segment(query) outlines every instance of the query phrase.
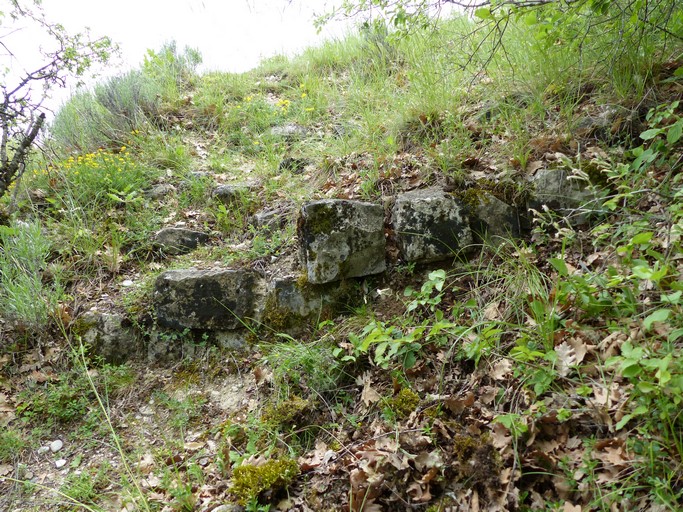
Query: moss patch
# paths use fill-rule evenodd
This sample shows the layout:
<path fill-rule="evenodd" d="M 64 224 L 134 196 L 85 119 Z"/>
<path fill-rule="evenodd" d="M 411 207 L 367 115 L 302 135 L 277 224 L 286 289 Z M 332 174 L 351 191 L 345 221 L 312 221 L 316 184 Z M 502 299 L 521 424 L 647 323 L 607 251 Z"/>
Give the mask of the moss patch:
<path fill-rule="evenodd" d="M 243 505 L 249 501 L 258 498 L 261 493 L 270 490 L 275 491 L 286 488 L 300 473 L 299 467 L 295 460 L 288 459 L 282 459 L 278 460 L 270 460 L 259 466 L 253 465 L 243 465 L 233 470 L 232 485 L 231 491 L 239 503 Z"/>
<path fill-rule="evenodd" d="M 415 411 L 420 401 L 419 395 L 409 388 L 402 388 L 398 394 L 389 400 L 389 407 L 396 413 L 397 417 L 402 418 L 408 417 L 413 411 Z"/>

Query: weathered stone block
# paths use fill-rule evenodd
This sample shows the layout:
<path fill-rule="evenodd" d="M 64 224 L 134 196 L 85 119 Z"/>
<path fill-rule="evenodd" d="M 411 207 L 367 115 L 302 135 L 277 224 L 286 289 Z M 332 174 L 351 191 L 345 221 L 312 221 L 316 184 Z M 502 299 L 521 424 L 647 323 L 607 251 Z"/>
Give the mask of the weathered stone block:
<path fill-rule="evenodd" d="M 347 278 L 364 276 L 382 272 L 386 269 L 385 256 L 384 215 L 383 209 L 380 205 L 348 200 L 322 200 L 309 203 L 302 207 L 298 223 L 298 232 L 302 264 L 306 270 L 309 282 L 316 284 L 332 282 Z"/>
<path fill-rule="evenodd" d="M 78 321 L 79 330 L 83 331 L 82 336 L 83 341 L 90 347 L 90 352 L 101 357 L 107 362 L 113 364 L 121 364 L 132 357 L 138 354 L 141 348 L 139 339 L 133 327 L 121 315 L 91 311 L 84 314 Z"/>
<path fill-rule="evenodd" d="M 334 293 L 323 285 L 302 284 L 296 278 L 274 278 L 268 285 L 268 292 L 262 318 L 263 323 L 270 328 L 280 332 L 297 333 L 303 330 L 311 318 L 317 319 L 323 317 L 323 312 L 334 300 Z M 340 289 L 336 285 L 334 289 Z"/>
<path fill-rule="evenodd" d="M 163 229 L 156 233 L 155 238 L 155 244 L 159 246 L 168 254 L 176 255 L 190 252 L 199 246 L 207 243 L 209 239 L 208 235 L 204 233 L 184 228 L 176 228 L 170 227 Z"/>
<path fill-rule="evenodd" d="M 514 237 L 519 237 L 521 233 L 520 220 L 517 209 L 500 200 L 491 194 L 486 192 L 481 192 L 474 197 L 470 205 L 470 209 L 472 220 L 471 226 L 475 234 L 481 238 L 495 244 L 507 238 Z"/>
<path fill-rule="evenodd" d="M 187 269 L 166 271 L 157 278 L 154 296 L 158 325 L 177 329 L 236 330 L 243 326 L 242 322 L 259 316 L 263 285 L 258 275 L 250 271 L 218 269 L 208 270 Z"/>
<path fill-rule="evenodd" d="M 462 203 L 439 188 L 429 188 L 405 193 L 397 197 L 392 212 L 392 222 L 401 256 L 405 261 L 424 263 L 442 260 L 453 256 L 456 251 L 472 243 L 472 236 L 467 215 Z"/>
<path fill-rule="evenodd" d="M 585 184 L 569 178 L 568 172 L 561 169 L 540 169 L 531 180 L 535 190 L 528 204 L 529 208 L 542 211 L 544 205 L 551 210 L 557 212 L 566 217 L 572 226 L 586 223 L 588 211 L 582 210 L 582 206 L 597 198 L 592 192 L 586 188 Z"/>

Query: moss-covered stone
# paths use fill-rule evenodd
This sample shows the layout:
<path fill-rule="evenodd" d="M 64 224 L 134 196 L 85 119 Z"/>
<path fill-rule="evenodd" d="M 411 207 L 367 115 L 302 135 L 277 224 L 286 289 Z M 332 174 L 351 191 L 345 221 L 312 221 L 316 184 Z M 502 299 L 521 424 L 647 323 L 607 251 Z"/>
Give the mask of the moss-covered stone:
<path fill-rule="evenodd" d="M 381 205 L 347 200 L 322 200 L 308 203 L 302 207 L 297 224 L 301 261 L 306 271 L 309 282 L 316 284 L 327 283 L 353 277 L 358 277 L 380 273 L 386 269 L 385 258 L 384 211 Z"/>
<path fill-rule="evenodd" d="M 472 485 L 486 483 L 490 484 L 498 480 L 502 466 L 502 461 L 499 453 L 486 436 L 456 435 L 453 441 L 453 451 L 456 457 L 458 475 L 459 479 L 467 480 Z"/>
<path fill-rule="evenodd" d="M 296 461 L 288 459 L 270 460 L 261 465 L 243 465 L 238 467 L 233 470 L 231 491 L 238 502 L 243 505 L 254 499 L 258 499 L 259 495 L 264 492 L 269 490 L 276 491 L 288 487 L 299 474 L 300 470 Z"/>

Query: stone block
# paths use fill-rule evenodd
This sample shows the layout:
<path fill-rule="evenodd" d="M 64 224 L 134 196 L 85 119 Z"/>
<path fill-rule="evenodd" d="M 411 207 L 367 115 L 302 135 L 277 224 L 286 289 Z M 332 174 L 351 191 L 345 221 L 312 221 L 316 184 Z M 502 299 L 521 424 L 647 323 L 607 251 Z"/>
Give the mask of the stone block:
<path fill-rule="evenodd" d="M 397 197 L 392 212 L 392 223 L 401 257 L 408 262 L 426 263 L 452 258 L 456 252 L 472 243 L 472 235 L 464 205 L 449 194 L 438 188 L 429 188 L 407 192 Z"/>
<path fill-rule="evenodd" d="M 481 239 L 496 244 L 504 239 L 511 238 L 518 238 L 521 234 L 521 227 L 519 213 L 517 209 L 502 201 L 488 192 L 480 192 L 474 197 L 470 205 L 470 212 L 472 219 L 471 226 L 474 233 Z"/>
<path fill-rule="evenodd" d="M 184 228 L 177 228 L 169 227 L 163 229 L 156 233 L 155 238 L 155 244 L 163 249 L 165 253 L 173 255 L 185 254 L 208 242 L 209 238 L 208 234 Z"/>
<path fill-rule="evenodd" d="M 319 284 L 337 281 L 347 278 L 365 276 L 383 272 L 386 268 L 385 257 L 384 212 L 380 205 L 356 201 L 330 199 L 311 202 L 302 207 L 298 223 L 298 232 L 301 260 L 310 283 Z"/>
<path fill-rule="evenodd" d="M 243 323 L 259 317 L 263 294 L 263 284 L 257 273 L 251 271 L 218 269 L 206 270 L 187 269 L 166 271 L 156 279 L 154 297 L 158 324 L 162 326 L 177 329 L 226 330 L 236 330 L 243 327 Z"/>
<path fill-rule="evenodd" d="M 562 169 L 542 169 L 537 171 L 531 181 L 534 187 L 534 192 L 528 203 L 529 208 L 539 211 L 543 211 L 543 206 L 566 217 L 571 225 L 579 225 L 586 222 L 591 209 L 581 208 L 596 198 L 594 194 L 586 187 L 585 183 L 570 178 L 568 172 Z"/>

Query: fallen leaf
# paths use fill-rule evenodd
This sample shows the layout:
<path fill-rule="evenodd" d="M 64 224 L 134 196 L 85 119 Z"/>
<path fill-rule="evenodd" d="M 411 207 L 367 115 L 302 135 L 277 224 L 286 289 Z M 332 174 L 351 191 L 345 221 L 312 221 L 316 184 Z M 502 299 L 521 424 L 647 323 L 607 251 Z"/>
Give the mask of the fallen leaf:
<path fill-rule="evenodd" d="M 490 375 L 494 380 L 504 380 L 506 376 L 512 372 L 512 362 L 508 359 L 500 359 L 497 363 L 493 365 Z"/>
<path fill-rule="evenodd" d="M 436 449 L 430 452 L 423 452 L 415 457 L 414 462 L 415 466 L 418 471 L 422 471 L 425 469 L 437 469 L 442 467 L 444 465 L 440 450 Z"/>
<path fill-rule="evenodd" d="M 564 342 L 554 348 L 554 350 L 557 356 L 557 372 L 562 377 L 566 377 L 570 373 L 571 367 L 576 364 L 576 357 L 574 349 L 566 342 Z"/>
<path fill-rule="evenodd" d="M 377 402 L 381 399 L 381 395 L 371 386 L 370 373 L 366 372 L 362 377 L 358 379 L 357 383 L 363 385 L 363 389 L 361 395 L 361 399 L 366 406 L 369 406 L 373 403 Z"/>
<path fill-rule="evenodd" d="M 457 414 L 461 414 L 467 407 L 471 407 L 475 401 L 475 397 L 472 392 L 468 392 L 463 398 L 449 398 L 444 401 L 445 405 L 452 413 Z"/>

